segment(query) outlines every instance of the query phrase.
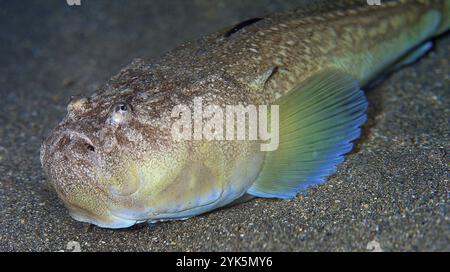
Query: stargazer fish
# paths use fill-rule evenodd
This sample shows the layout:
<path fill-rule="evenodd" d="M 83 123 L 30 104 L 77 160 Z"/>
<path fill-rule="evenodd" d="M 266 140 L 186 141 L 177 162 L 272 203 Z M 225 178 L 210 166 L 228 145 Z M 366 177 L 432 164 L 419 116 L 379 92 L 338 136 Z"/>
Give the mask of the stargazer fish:
<path fill-rule="evenodd" d="M 67 115 L 42 144 L 41 160 L 46 176 L 74 219 L 107 228 L 125 228 L 137 223 L 189 218 L 252 197 L 275 198 L 292 198 L 312 185 L 323 183 L 352 148 L 352 142 L 359 137 L 366 115 L 367 101 L 361 88 L 383 75 L 412 62 L 425 53 L 431 46 L 430 39 L 447 31 L 450 25 L 450 0 L 421 0 L 381 1 L 381 5 L 368 5 L 366 0 L 356 1 L 331 1 L 327 4 L 248 20 L 193 42 L 185 43 L 156 61 L 135 60 L 90 97 L 79 97 L 69 102 Z M 174 122 L 173 110 L 178 104 L 192 107 L 194 98 L 201 98 L 203 105 L 277 105 L 279 110 L 279 144 L 271 151 L 261 151 L 260 140 L 214 140 L 209 139 L 175 140 L 171 129 Z"/>

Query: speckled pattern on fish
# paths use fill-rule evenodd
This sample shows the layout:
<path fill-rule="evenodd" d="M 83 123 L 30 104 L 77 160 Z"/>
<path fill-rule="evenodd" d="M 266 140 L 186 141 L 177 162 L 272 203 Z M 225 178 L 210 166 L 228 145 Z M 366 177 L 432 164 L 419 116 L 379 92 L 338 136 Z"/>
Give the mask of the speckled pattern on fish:
<path fill-rule="evenodd" d="M 154 38 L 153 30 L 144 27 L 138 41 L 131 43 L 135 34 L 127 30 L 120 36 L 109 36 L 108 31 L 102 31 L 115 24 L 120 29 L 126 29 L 126 24 L 117 24 L 117 20 L 126 14 L 132 14 L 135 21 L 144 24 L 149 16 L 142 16 L 140 4 L 120 5 L 121 15 L 114 17 L 115 3 L 105 6 L 87 5 L 83 11 L 90 20 L 77 24 L 82 17 L 72 11 L 65 17 L 58 16 L 61 10 L 52 8 L 40 1 L 26 19 L 32 21 L 34 12 L 42 10 L 55 15 L 51 23 L 56 29 L 49 32 L 48 46 L 39 48 L 39 43 L 33 42 L 39 49 L 26 61 L 20 77 L 14 73 L 12 58 L 21 59 L 18 53 L 24 51 L 19 44 L 13 51 L 6 44 L 3 52 L 10 52 L 2 78 L 6 98 L 0 102 L 9 115 L 2 116 L 1 145 L 1 185 L 2 219 L 1 248 L 5 250 L 61 250 L 72 240 L 80 241 L 82 250 L 265 250 L 366 250 L 367 243 L 375 238 L 384 250 L 442 250 L 448 246 L 448 232 L 445 227 L 445 177 L 446 161 L 444 131 L 448 128 L 443 107 L 448 89 L 448 53 L 447 39 L 437 40 L 436 48 L 417 64 L 398 72 L 381 86 L 369 93 L 369 126 L 365 128 L 366 138 L 338 169 L 338 173 L 330 178 L 327 184 L 310 190 L 309 194 L 290 201 L 275 201 L 259 200 L 233 208 L 219 211 L 187 221 L 154 225 L 151 229 L 137 228 L 124 232 L 111 232 L 95 228 L 83 232 L 83 226 L 66 217 L 63 207 L 46 188 L 40 173 L 37 152 L 41 139 L 64 113 L 64 99 L 70 95 L 64 92 L 89 94 L 111 73 L 134 56 L 157 55 L 164 46 L 197 36 L 202 32 L 230 24 L 232 19 L 207 19 L 216 9 L 206 6 L 197 7 L 200 13 L 185 5 L 181 10 L 192 10 L 191 23 L 203 17 L 178 36 Z M 233 15 L 236 21 L 266 13 L 276 8 L 288 7 L 284 2 L 264 7 L 239 9 L 233 4 L 220 12 Z M 169 17 L 164 25 L 187 25 L 179 14 L 176 19 Z M 154 29 L 159 29 L 165 17 L 157 17 Z M 84 33 L 84 37 L 70 34 L 75 30 Z M 80 38 L 85 46 L 76 46 Z M 214 21 L 208 26 L 200 22 Z M 157 11 L 164 5 L 155 5 Z M 140 27 L 135 25 L 134 30 L 139 32 Z M 124 47 L 131 50 L 113 50 Z M 16 10 L 9 8 L 7 14 Z M 54 63 L 50 67 L 43 63 Z"/>

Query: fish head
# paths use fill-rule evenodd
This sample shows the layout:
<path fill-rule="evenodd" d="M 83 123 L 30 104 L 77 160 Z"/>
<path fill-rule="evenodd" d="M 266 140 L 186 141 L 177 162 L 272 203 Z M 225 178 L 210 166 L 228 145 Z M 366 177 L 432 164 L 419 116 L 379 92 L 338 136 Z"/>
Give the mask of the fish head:
<path fill-rule="evenodd" d="M 151 80 L 144 88 L 139 86 L 133 87 L 127 79 L 131 73 L 139 78 L 138 82 L 147 82 L 151 77 L 147 74 L 140 75 L 142 69 L 127 69 L 97 93 L 89 97 L 76 97 L 67 105 L 67 115 L 50 134 L 41 146 L 41 163 L 48 179 L 74 219 L 109 228 L 121 228 L 145 221 L 158 221 L 191 217 L 225 205 L 243 194 L 258 172 L 263 156 L 253 157 L 254 150 L 259 150 L 259 145 L 245 141 L 179 140 L 173 133 L 173 125 L 184 118 L 195 120 L 195 102 L 197 97 L 201 97 L 205 104 L 229 105 L 235 100 L 245 101 L 245 92 L 230 92 L 241 88 L 235 82 L 222 75 L 211 75 L 181 83 L 175 76 L 173 82 L 165 78 L 161 80 Z M 174 116 L 174 109 L 187 109 L 187 116 L 178 111 Z M 187 130 L 193 132 L 195 124 Z"/>
<path fill-rule="evenodd" d="M 186 211 L 205 203 L 197 196 L 203 192 L 207 200 L 220 194 L 220 189 L 210 168 L 193 159 L 192 146 L 187 142 L 173 140 L 171 135 L 170 110 L 159 110 L 165 102 L 158 100 L 145 106 L 154 106 L 158 110 L 150 111 L 139 103 L 139 96 L 110 94 L 101 97 L 75 98 L 68 104 L 66 117 L 50 134 L 41 146 L 41 163 L 49 182 L 65 205 L 74 219 L 108 228 L 124 228 L 143 221 L 171 218 L 187 217 Z"/>

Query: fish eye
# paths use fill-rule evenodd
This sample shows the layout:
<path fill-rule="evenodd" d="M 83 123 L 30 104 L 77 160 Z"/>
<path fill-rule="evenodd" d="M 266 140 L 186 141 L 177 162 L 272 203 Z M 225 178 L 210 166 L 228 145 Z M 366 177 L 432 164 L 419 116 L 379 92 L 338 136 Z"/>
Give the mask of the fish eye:
<path fill-rule="evenodd" d="M 113 105 L 112 108 L 111 112 L 109 116 L 108 121 L 110 124 L 123 124 L 130 116 L 130 114 L 132 110 L 131 106 L 127 103 L 123 102 L 120 102 Z"/>
<path fill-rule="evenodd" d="M 114 107 L 114 111 L 117 112 L 127 112 L 130 108 L 128 104 L 124 102 L 119 102 L 121 103 L 117 103 Z"/>

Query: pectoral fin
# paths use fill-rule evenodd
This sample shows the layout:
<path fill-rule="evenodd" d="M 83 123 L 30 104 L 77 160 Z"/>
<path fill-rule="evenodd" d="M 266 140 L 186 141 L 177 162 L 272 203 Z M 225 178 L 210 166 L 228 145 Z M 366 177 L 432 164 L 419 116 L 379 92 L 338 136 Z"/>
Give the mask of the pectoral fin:
<path fill-rule="evenodd" d="M 403 67 L 411 64 L 415 62 L 430 50 L 433 46 L 433 42 L 429 41 L 425 43 L 420 45 L 416 48 L 414 49 L 405 56 L 402 58 L 393 66 L 392 71 L 394 71 Z"/>
<path fill-rule="evenodd" d="M 260 197 L 289 198 L 295 197 L 298 192 L 305 189 L 310 185 L 322 183 L 325 178 L 336 171 L 336 165 L 344 160 L 344 155 L 352 149 L 352 142 L 360 136 L 360 127 L 366 120 L 367 100 L 357 81 L 350 76 L 335 69 L 320 72 L 302 84 L 295 88 L 287 95 L 279 99 L 278 103 L 280 111 L 280 141 L 278 149 L 267 153 L 261 172 L 254 183 L 246 193 Z"/>

